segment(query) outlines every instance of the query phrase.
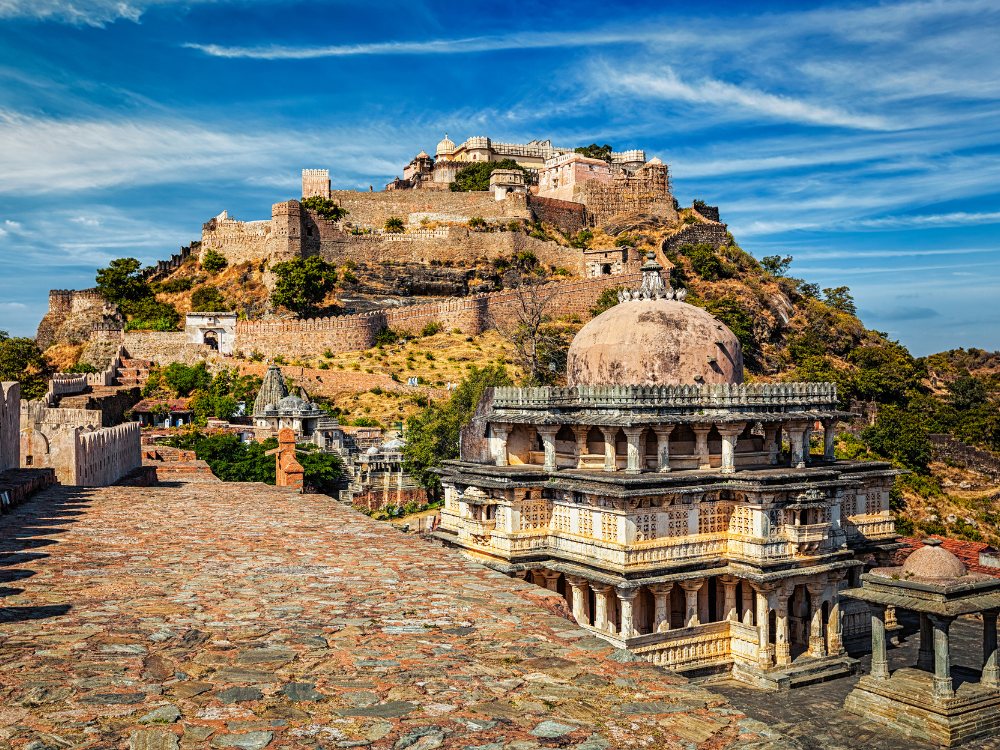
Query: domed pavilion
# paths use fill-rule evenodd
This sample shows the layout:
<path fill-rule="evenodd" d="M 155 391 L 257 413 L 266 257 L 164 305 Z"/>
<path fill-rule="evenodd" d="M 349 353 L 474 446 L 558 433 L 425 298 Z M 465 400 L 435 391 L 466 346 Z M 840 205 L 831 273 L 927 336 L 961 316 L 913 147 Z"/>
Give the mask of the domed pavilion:
<path fill-rule="evenodd" d="M 745 383 L 740 339 L 721 321 L 664 282 L 660 266 L 650 252 L 638 288 L 621 291 L 618 304 L 586 323 L 569 349 L 566 387 L 506 387 L 487 390 L 460 436 L 460 459 L 445 462 L 440 472 L 446 495 L 438 537 L 499 571 L 535 582 L 565 596 L 580 627 L 651 662 L 691 675 L 720 671 L 762 687 L 787 688 L 805 674 L 837 675 L 854 671 L 856 662 L 845 654 L 844 640 L 866 640 L 871 629 L 868 604 L 840 602 L 840 588 L 856 583 L 867 558 L 887 560 L 898 546 L 888 498 L 897 471 L 887 463 L 834 459 L 836 424 L 852 416 L 840 410 L 834 383 Z M 816 454 L 809 448 L 815 431 L 823 431 Z"/>
<path fill-rule="evenodd" d="M 861 576 L 861 587 L 843 591 L 844 596 L 870 604 L 872 615 L 871 650 L 871 674 L 862 678 L 844 703 L 847 710 L 916 738 L 949 747 L 1000 732 L 1000 656 L 997 639 L 997 623 L 1000 612 L 1000 579 L 986 574 L 968 572 L 960 559 L 942 547 L 940 538 L 923 539 L 924 546 L 911 553 L 901 566 L 876 568 Z M 916 611 L 920 616 L 920 643 L 917 664 L 890 672 L 886 652 L 885 609 Z M 966 667 L 952 668 L 950 650 L 950 626 L 958 616 L 978 614 L 983 621 L 983 663 L 979 674 Z"/>

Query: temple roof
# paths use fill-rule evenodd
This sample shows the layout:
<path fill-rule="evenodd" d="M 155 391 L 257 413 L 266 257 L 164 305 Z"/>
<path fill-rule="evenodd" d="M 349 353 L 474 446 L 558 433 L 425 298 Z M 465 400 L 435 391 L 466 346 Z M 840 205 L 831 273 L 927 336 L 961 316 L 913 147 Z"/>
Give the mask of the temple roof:
<path fill-rule="evenodd" d="M 269 367 L 264 377 L 253 407 L 253 415 L 262 415 L 268 405 L 273 406 L 289 395 L 285 382 L 280 369 L 277 365 L 272 363 Z"/>

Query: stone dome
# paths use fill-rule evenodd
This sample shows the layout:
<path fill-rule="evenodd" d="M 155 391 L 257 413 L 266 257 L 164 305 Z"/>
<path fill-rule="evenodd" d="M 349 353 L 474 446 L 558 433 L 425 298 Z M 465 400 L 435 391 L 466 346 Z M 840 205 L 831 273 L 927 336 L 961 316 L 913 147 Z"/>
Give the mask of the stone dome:
<path fill-rule="evenodd" d="M 654 156 L 654 157 L 649 160 L 646 164 L 647 165 L 662 165 L 663 163 L 659 158 Z"/>
<path fill-rule="evenodd" d="M 309 410 L 309 404 L 305 400 L 293 395 L 289 395 L 279 401 L 276 406 L 278 411 L 298 411 Z"/>
<path fill-rule="evenodd" d="M 924 578 L 956 578 L 965 575 L 967 571 L 961 560 L 941 546 L 940 540 L 931 538 L 925 541 L 926 546 L 920 548 L 910 554 L 900 569 L 900 573 L 904 578 L 908 575 Z"/>
<path fill-rule="evenodd" d="M 426 152 L 422 150 L 417 156 L 416 158 L 418 159 L 423 158 L 429 158 L 429 156 Z"/>
<path fill-rule="evenodd" d="M 633 299 L 621 302 L 587 323 L 574 338 L 568 353 L 567 370 L 567 385 L 683 385 L 729 383 L 743 383 L 743 362 L 741 346 L 735 334 L 705 310 L 680 301 L 668 299 Z"/>
<path fill-rule="evenodd" d="M 456 145 L 449 139 L 446 132 L 445 138 L 436 146 L 436 155 L 449 154 L 447 155 L 453 154 L 456 149 Z"/>

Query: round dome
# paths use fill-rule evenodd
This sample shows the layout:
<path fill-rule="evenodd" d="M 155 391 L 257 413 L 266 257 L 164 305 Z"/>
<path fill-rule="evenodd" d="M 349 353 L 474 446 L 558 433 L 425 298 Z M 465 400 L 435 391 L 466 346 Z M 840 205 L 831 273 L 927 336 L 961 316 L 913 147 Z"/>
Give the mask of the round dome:
<path fill-rule="evenodd" d="M 929 539 L 924 542 L 929 546 L 921 547 L 909 555 L 901 569 L 901 573 L 904 577 L 908 574 L 918 577 L 927 578 L 955 578 L 965 575 L 967 571 L 963 563 L 953 554 L 940 546 L 940 540 L 934 539 Z"/>
<path fill-rule="evenodd" d="M 308 410 L 308 403 L 302 399 L 293 395 L 289 395 L 279 401 L 276 408 L 280 411 L 293 411 Z"/>
<path fill-rule="evenodd" d="M 270 403 L 267 403 L 264 409 L 266 411 L 274 411 L 275 409 L 274 405 Z"/>
<path fill-rule="evenodd" d="M 428 154 L 422 150 L 417 156 L 416 158 L 420 159 L 421 158 L 429 158 Z"/>
<path fill-rule="evenodd" d="M 653 158 L 649 160 L 646 164 L 649 165 L 662 165 L 662 162 L 659 158 L 654 156 Z"/>
<path fill-rule="evenodd" d="M 735 334 L 705 310 L 676 300 L 656 299 L 652 300 L 629 300 L 616 305 L 587 323 L 574 338 L 568 353 L 567 370 L 567 385 L 682 385 L 730 383 L 743 383 L 743 362 L 741 346 Z"/>
<path fill-rule="evenodd" d="M 436 150 L 437 155 L 454 153 L 456 146 L 448 137 L 446 132 L 445 138 L 437 145 Z"/>

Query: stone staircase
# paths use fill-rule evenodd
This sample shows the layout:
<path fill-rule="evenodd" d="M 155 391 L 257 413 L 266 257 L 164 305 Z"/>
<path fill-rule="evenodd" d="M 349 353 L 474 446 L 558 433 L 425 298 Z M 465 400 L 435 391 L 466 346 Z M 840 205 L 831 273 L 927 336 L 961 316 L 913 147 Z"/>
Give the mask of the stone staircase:
<path fill-rule="evenodd" d="M 785 668 L 773 668 L 765 672 L 744 668 L 739 663 L 733 665 L 733 676 L 737 679 L 760 688 L 780 691 L 797 688 L 858 673 L 861 662 L 847 655 L 814 658 L 802 655 Z"/>
<path fill-rule="evenodd" d="M 148 379 L 150 370 L 154 366 L 154 362 L 148 360 L 132 359 L 123 359 L 116 373 L 116 381 L 118 385 L 132 387 L 136 386 L 143 387 Z"/>

